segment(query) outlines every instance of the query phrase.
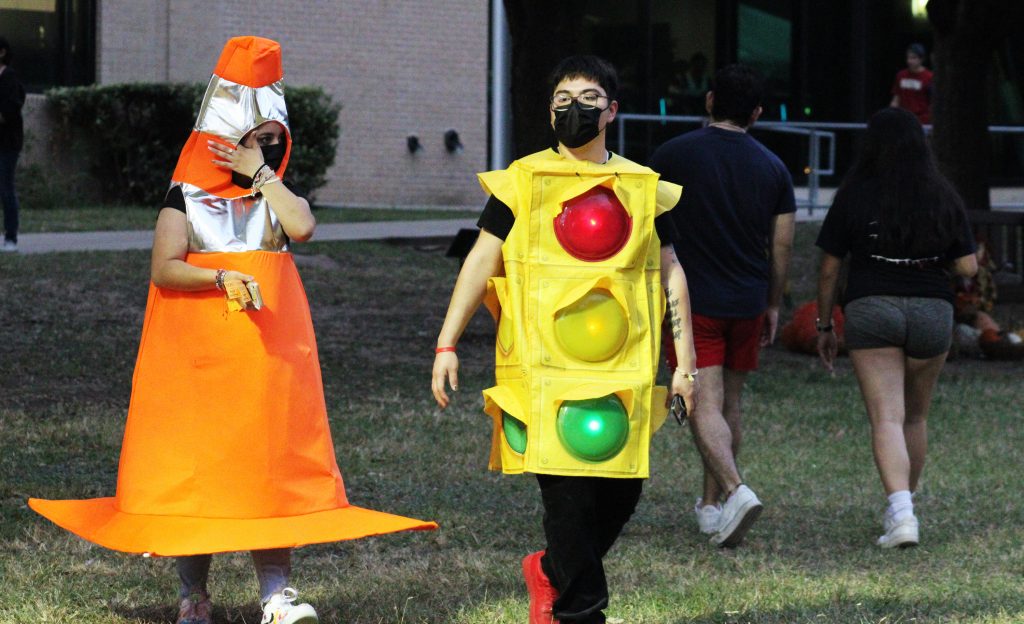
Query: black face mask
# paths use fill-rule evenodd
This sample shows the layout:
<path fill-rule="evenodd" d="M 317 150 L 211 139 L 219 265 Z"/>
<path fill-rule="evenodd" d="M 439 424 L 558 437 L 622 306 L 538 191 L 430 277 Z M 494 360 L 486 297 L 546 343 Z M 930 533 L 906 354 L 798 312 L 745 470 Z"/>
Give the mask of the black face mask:
<path fill-rule="evenodd" d="M 578 148 L 588 143 L 598 136 L 601 131 L 599 127 L 599 119 L 604 110 L 599 108 L 587 109 L 582 108 L 578 102 L 573 102 L 567 109 L 555 111 L 554 130 L 556 137 L 561 144 L 569 148 Z"/>
<path fill-rule="evenodd" d="M 281 166 L 286 150 L 286 144 L 282 142 L 276 144 L 260 146 L 264 161 L 268 166 L 276 171 Z M 253 179 L 236 171 L 232 171 L 231 179 L 233 184 L 245 189 L 250 189 L 253 183 Z"/>

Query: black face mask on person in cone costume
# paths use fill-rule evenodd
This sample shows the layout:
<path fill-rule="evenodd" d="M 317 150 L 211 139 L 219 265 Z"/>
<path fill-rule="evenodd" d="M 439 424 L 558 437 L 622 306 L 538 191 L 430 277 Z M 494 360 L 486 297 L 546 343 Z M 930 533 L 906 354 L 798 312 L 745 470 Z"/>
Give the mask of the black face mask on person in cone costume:
<path fill-rule="evenodd" d="M 287 148 L 286 143 L 280 143 L 260 146 L 264 161 L 271 169 L 276 170 L 281 167 Z M 241 188 L 248 189 L 252 187 L 253 182 L 253 178 L 236 171 L 232 171 L 231 176 L 232 183 Z"/>
<path fill-rule="evenodd" d="M 598 136 L 603 129 L 599 128 L 600 115 L 607 109 L 594 108 L 585 110 L 578 102 L 574 102 L 564 110 L 555 110 L 554 130 L 557 140 L 564 146 L 574 149 L 585 145 Z"/>

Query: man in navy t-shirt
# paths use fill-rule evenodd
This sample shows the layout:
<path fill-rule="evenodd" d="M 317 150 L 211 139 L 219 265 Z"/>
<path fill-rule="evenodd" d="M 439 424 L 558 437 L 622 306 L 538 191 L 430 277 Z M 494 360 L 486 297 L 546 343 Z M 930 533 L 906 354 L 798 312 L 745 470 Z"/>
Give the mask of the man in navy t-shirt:
<path fill-rule="evenodd" d="M 781 160 L 746 132 L 761 114 L 762 80 L 752 69 L 734 64 L 717 71 L 713 90 L 706 95 L 706 107 L 712 120 L 708 126 L 668 141 L 655 152 L 649 165 L 666 180 L 684 186 L 682 200 L 670 214 L 679 232 L 674 249 L 688 276 L 694 337 L 703 393 L 689 421 L 704 462 L 704 493 L 694 509 L 702 532 L 713 534 L 711 541 L 721 546 L 737 546 L 763 507 L 752 490 L 742 483 L 735 461 L 741 437 L 740 401 L 746 374 L 757 368 L 759 349 L 774 340 L 794 231 L 795 202 L 791 177 Z"/>

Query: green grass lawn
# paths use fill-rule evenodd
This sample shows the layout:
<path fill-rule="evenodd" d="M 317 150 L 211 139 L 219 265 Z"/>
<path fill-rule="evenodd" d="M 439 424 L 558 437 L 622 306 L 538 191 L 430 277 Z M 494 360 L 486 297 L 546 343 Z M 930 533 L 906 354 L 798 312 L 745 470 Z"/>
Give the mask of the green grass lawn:
<path fill-rule="evenodd" d="M 152 208 L 137 206 L 87 206 L 73 208 L 38 210 L 25 209 L 21 213 L 20 233 L 101 231 L 118 230 L 147 230 L 153 228 L 158 211 Z M 469 218 L 475 215 L 471 212 L 456 210 L 427 209 L 351 208 L 318 208 L 313 212 L 318 222 L 329 223 Z"/>
<path fill-rule="evenodd" d="M 958 360 L 947 365 L 933 406 L 931 449 L 917 508 L 922 524 L 922 545 L 895 553 L 875 548 L 884 498 L 871 457 L 864 411 L 848 361 L 842 359 L 835 379 L 822 372 L 814 359 L 773 349 L 764 354 L 762 370 L 748 384 L 741 466 L 767 508 L 742 548 L 719 551 L 698 534 L 690 509 L 699 490 L 699 462 L 688 433 L 671 422 L 653 438 L 652 474 L 637 512 L 606 561 L 612 593 L 609 616 L 628 623 L 800 623 L 1024 622 L 1024 510 L 1017 493 L 1024 439 L 1019 396 L 1024 365 Z M 326 257 L 300 268 L 312 304 L 336 449 L 352 503 L 440 522 L 441 530 L 303 548 L 296 551 L 293 583 L 321 614 L 321 622 L 507 624 L 526 622 L 527 598 L 518 570 L 521 556 L 542 546 L 539 497 L 533 478 L 496 475 L 485 470 L 490 425 L 481 411 L 480 390 L 491 383 L 494 327 L 479 313 L 460 343 L 462 386 L 453 408 L 441 414 L 429 395 L 429 375 L 435 342 L 457 267 L 437 251 L 372 243 L 319 243 L 301 246 L 298 252 Z M 27 510 L 26 497 L 77 498 L 112 495 L 146 292 L 148 253 L 102 253 L 0 257 L 0 430 L 3 446 L 0 461 L 0 622 L 148 623 L 174 622 L 176 580 L 172 561 L 113 553 L 73 537 Z M 218 556 L 210 578 L 219 622 L 258 623 L 254 578 L 247 554 Z M 812 228 L 802 227 L 792 296 L 804 301 L 813 286 Z"/>

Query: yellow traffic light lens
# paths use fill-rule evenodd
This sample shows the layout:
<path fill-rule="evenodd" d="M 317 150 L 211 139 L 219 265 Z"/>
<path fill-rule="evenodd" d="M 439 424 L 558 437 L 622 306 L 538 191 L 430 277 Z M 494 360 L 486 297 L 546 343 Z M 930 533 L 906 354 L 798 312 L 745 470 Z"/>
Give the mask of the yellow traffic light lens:
<path fill-rule="evenodd" d="M 586 261 L 601 261 L 612 257 L 624 247 L 630 236 L 632 221 L 630 215 L 611 189 L 599 186 L 593 188 L 574 198 L 564 202 L 563 209 L 554 220 L 554 229 L 558 242 L 573 257 Z"/>
<path fill-rule="evenodd" d="M 556 313 L 554 324 L 556 338 L 565 351 L 572 356 L 587 362 L 599 362 L 609 359 L 623 346 L 628 334 L 628 320 L 625 312 L 617 300 L 606 289 L 595 289 L 586 294 L 578 301 Z"/>
<path fill-rule="evenodd" d="M 596 462 L 606 461 L 617 455 L 624 447 L 628 438 L 629 426 L 627 413 L 622 403 L 614 393 L 598 398 L 563 402 L 559 408 L 557 419 L 557 432 L 564 448 L 572 455 L 581 461 Z"/>
<path fill-rule="evenodd" d="M 525 452 L 527 445 L 527 428 L 525 424 L 519 420 L 505 412 L 502 413 L 502 425 L 505 438 L 510 448 L 517 453 L 522 454 Z"/>

